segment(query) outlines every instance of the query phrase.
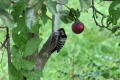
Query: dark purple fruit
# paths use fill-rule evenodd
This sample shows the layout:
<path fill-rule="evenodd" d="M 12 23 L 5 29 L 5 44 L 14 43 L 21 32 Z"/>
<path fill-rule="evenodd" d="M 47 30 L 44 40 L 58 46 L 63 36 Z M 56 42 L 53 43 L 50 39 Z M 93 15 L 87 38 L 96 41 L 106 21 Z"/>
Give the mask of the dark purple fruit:
<path fill-rule="evenodd" d="M 84 28 L 84 24 L 81 22 L 76 22 L 72 24 L 72 31 L 77 34 L 81 34 L 79 33 L 83 32 Z"/>

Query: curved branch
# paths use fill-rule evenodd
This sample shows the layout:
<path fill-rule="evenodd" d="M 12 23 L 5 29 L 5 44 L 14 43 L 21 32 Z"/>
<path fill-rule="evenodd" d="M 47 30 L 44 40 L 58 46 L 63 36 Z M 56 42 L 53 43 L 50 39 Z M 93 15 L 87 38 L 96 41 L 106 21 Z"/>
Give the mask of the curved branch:
<path fill-rule="evenodd" d="M 93 14 L 93 18 L 97 26 L 102 27 L 100 28 L 105 28 L 111 31 L 113 30 L 109 28 L 109 25 L 105 26 L 104 24 L 104 20 L 106 17 L 106 16 L 95 8 L 94 4 L 94 0 L 92 0 L 92 4 Z M 98 23 L 96 17 L 97 19 L 96 14 L 96 13 L 100 14 L 102 16 L 101 23 L 101 24 Z"/>
<path fill-rule="evenodd" d="M 7 29 L 6 30 L 6 38 L 2 44 L 2 46 L 0 48 L 6 47 L 5 46 L 5 44 L 7 44 L 7 48 L 6 46 L 7 49 L 8 59 L 8 68 L 10 66 L 11 62 L 11 57 L 10 46 L 10 42 L 9 29 L 8 27 L 0 27 L 1 28 Z"/>
<path fill-rule="evenodd" d="M 51 52 L 56 46 L 58 38 L 58 34 L 59 36 L 58 32 L 55 32 L 54 29 L 54 23 L 55 17 L 56 16 L 52 15 L 52 32 L 50 36 L 46 42 L 44 44 L 42 48 L 39 53 L 39 56 L 37 57 L 34 69 L 39 69 L 41 72 L 44 68 L 44 67 L 52 53 Z"/>
<path fill-rule="evenodd" d="M 59 25 L 58 24 L 59 20 L 58 22 L 59 13 L 56 17 L 57 17 L 57 24 L 55 24 L 56 22 L 55 21 L 55 15 L 52 15 L 52 32 L 48 39 L 44 44 L 42 48 L 39 53 L 39 55 L 36 59 L 36 62 L 34 66 L 34 69 L 39 69 L 41 72 L 44 68 L 44 67 L 51 55 L 52 54 L 51 51 L 56 47 L 59 33 L 56 31 L 55 32 L 56 26 L 58 29 Z"/>
<path fill-rule="evenodd" d="M 39 53 L 39 56 L 37 57 L 34 69 L 40 69 L 38 70 L 42 71 L 44 67 L 52 53 L 51 54 L 51 50 L 52 50 L 56 47 L 58 36 L 58 32 L 53 32 L 43 46 Z"/>
<path fill-rule="evenodd" d="M 3 49 L 1 48 L 5 47 L 5 45 L 7 42 L 8 38 L 6 37 L 7 38 L 3 41 L 4 42 L 0 44 L 2 44 L 0 48 Z M 1 28 L 6 29 L 8 27 L 0 27 Z M 7 33 L 6 34 L 7 36 Z"/>
<path fill-rule="evenodd" d="M 58 29 L 60 26 L 60 16 L 61 16 L 60 12 L 62 9 L 62 5 L 58 4 L 57 7 L 57 12 L 58 12 L 55 19 L 55 30 L 59 30 Z M 58 0 L 56 0 L 56 1 L 57 1 Z"/>
<path fill-rule="evenodd" d="M 54 26 L 55 22 L 55 15 L 52 15 L 52 33 L 55 32 L 55 24 Z"/>
<path fill-rule="evenodd" d="M 7 47 L 8 59 L 8 66 L 10 66 L 11 62 L 11 58 L 10 45 L 10 41 L 9 30 L 7 26 L 6 30 L 7 32 L 6 36 L 7 40 Z"/>

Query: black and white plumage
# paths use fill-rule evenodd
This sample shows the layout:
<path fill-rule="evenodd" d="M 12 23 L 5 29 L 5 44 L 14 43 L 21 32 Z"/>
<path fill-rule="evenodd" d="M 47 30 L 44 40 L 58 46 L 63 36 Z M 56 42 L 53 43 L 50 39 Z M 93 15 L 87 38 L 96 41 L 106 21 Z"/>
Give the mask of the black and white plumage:
<path fill-rule="evenodd" d="M 55 51 L 57 51 L 58 54 L 59 52 L 64 45 L 67 38 L 67 36 L 65 32 L 64 28 L 59 28 L 61 29 L 58 29 L 59 36 L 58 37 L 57 43 L 56 47 L 50 52 L 53 53 Z"/>

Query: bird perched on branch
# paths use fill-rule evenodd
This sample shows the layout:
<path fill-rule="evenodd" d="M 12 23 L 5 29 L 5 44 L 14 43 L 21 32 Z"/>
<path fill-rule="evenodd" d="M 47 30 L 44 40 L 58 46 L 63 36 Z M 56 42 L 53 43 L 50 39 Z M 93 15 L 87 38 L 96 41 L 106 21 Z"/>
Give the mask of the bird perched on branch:
<path fill-rule="evenodd" d="M 46 63 L 50 56 L 53 52 L 57 51 L 57 54 L 59 52 L 64 45 L 67 38 L 67 36 L 65 32 L 64 28 L 59 28 L 56 32 L 52 32 L 52 33 L 48 39 L 43 46 L 39 53 L 39 55 L 36 59 L 36 62 L 34 67 L 39 69 L 41 71 L 44 67 L 45 63 Z"/>
<path fill-rule="evenodd" d="M 59 36 L 58 34 L 58 36 L 57 43 L 55 47 L 51 52 L 52 53 L 55 51 L 57 51 L 58 54 L 60 50 L 61 50 L 65 43 L 67 38 L 67 36 L 65 32 L 64 28 L 59 28 L 58 31 Z"/>

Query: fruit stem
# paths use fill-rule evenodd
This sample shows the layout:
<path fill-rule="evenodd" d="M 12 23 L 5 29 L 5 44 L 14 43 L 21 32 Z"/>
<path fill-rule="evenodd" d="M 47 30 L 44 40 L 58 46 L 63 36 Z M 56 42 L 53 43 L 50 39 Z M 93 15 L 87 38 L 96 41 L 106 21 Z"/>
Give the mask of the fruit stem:
<path fill-rule="evenodd" d="M 75 18 L 75 23 L 79 23 L 81 21 L 77 18 Z"/>

